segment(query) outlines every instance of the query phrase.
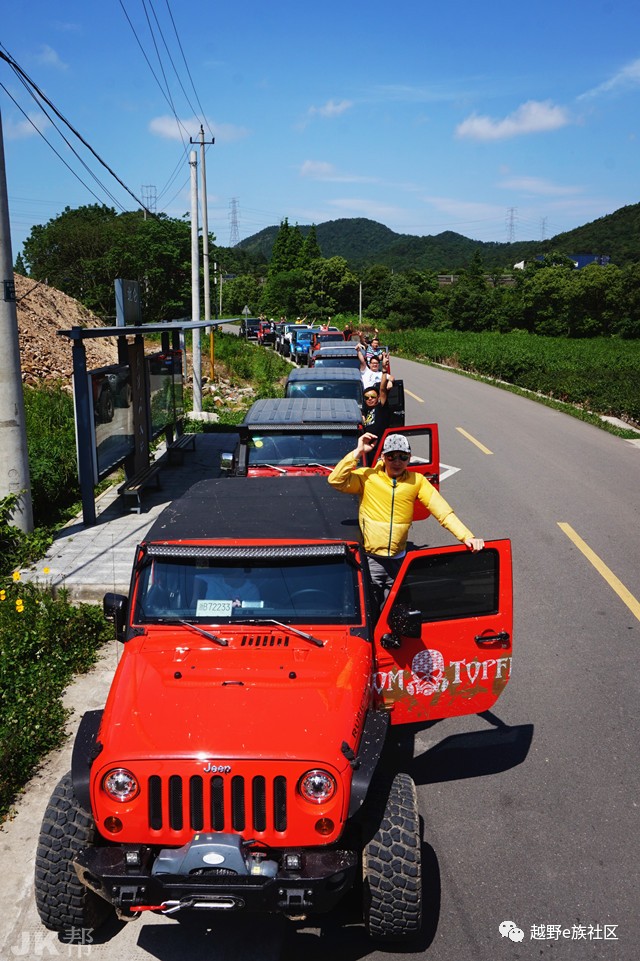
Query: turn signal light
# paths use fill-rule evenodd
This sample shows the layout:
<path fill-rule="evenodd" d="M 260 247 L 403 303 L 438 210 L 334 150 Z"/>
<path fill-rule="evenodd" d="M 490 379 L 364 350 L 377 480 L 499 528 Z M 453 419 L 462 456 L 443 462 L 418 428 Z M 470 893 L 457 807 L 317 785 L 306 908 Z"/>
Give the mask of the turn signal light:
<path fill-rule="evenodd" d="M 316 823 L 315 828 L 318 833 L 323 836 L 327 836 L 331 834 L 334 830 L 334 822 L 329 818 L 320 818 Z"/>
<path fill-rule="evenodd" d="M 122 829 L 123 825 L 122 821 L 118 818 L 114 816 L 110 816 L 105 819 L 104 824 L 104 829 L 110 833 L 115 834 L 119 833 Z"/>

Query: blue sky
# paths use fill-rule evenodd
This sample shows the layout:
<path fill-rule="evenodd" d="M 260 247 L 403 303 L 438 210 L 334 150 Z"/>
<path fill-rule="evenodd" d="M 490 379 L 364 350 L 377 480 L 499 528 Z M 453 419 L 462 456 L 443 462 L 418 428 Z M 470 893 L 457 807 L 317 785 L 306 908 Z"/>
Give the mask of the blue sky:
<path fill-rule="evenodd" d="M 449 5 L 422 0 L 327 0 L 323 3 L 192 0 L 65 0 L 15 0 L 3 10 L 0 51 L 9 54 L 138 198 L 151 198 L 155 209 L 179 218 L 189 210 L 189 142 L 203 123 L 207 140 L 216 137 L 206 156 L 209 228 L 223 246 L 231 241 L 234 209 L 240 240 L 288 216 L 289 223 L 318 223 L 343 217 L 370 217 L 401 233 L 425 235 L 451 230 L 481 241 L 542 239 L 640 201 L 640 8 L 635 0 L 540 0 L 531 4 L 464 0 Z M 65 208 L 98 202 L 120 209 L 136 209 L 136 202 L 60 122 L 56 121 L 100 183 L 81 165 L 6 62 L 0 61 L 0 90 L 14 258 L 34 224 L 45 223 Z M 37 127 L 84 183 L 80 182 L 37 132 Z"/>

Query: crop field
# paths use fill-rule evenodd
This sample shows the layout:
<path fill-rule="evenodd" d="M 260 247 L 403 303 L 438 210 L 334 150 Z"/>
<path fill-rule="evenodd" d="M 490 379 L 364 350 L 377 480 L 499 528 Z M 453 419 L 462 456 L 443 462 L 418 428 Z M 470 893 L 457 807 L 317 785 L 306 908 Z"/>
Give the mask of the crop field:
<path fill-rule="evenodd" d="M 489 332 L 469 333 L 445 331 L 418 330 L 385 334 L 391 350 L 409 357 L 455 366 L 474 373 L 504 381 L 522 388 L 541 393 L 560 401 L 578 405 L 595 413 L 616 416 L 640 424 L 640 341 L 612 338 L 570 339 L 546 337 L 519 332 L 505 334 Z"/>

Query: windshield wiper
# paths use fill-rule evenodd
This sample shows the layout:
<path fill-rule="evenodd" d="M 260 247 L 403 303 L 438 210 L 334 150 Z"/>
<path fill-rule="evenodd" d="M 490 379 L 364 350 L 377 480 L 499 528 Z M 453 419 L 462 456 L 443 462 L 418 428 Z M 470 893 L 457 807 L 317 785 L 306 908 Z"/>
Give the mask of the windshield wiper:
<path fill-rule="evenodd" d="M 275 465 L 266 463 L 264 464 L 255 465 L 255 466 L 262 467 L 266 467 L 273 470 L 277 471 L 283 474 L 285 474 L 288 472 L 284 469 Z"/>
<path fill-rule="evenodd" d="M 302 631 L 290 625 L 279 621 L 273 618 L 234 618 L 233 623 L 259 624 L 270 623 L 274 624 L 287 631 L 290 631 L 304 639 L 309 641 L 319 647 L 324 647 L 325 641 L 319 639 L 312 635 Z"/>
<path fill-rule="evenodd" d="M 330 473 L 332 472 L 333 468 L 323 464 L 315 462 L 310 462 L 305 466 L 314 467 L 319 467 L 323 469 L 328 471 Z"/>
<path fill-rule="evenodd" d="M 228 646 L 228 641 L 213 634 L 193 623 L 187 620 L 181 619 L 176 619 L 177 623 L 181 624 L 190 628 L 209 639 L 222 646 Z"/>

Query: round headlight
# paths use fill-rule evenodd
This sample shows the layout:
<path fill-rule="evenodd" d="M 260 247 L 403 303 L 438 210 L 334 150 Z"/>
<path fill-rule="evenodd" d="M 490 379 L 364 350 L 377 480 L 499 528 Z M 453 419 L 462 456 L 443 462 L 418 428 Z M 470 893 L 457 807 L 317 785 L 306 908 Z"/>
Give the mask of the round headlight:
<path fill-rule="evenodd" d="M 120 767 L 109 772 L 103 779 L 103 788 L 106 794 L 113 800 L 117 802 L 127 802 L 136 797 L 139 792 L 139 785 L 133 774 L 127 770 Z"/>
<path fill-rule="evenodd" d="M 335 779 L 328 772 L 321 770 L 313 770 L 308 772 L 300 779 L 298 787 L 301 796 L 307 801 L 318 804 L 322 804 L 332 799 L 335 794 L 337 788 Z"/>

